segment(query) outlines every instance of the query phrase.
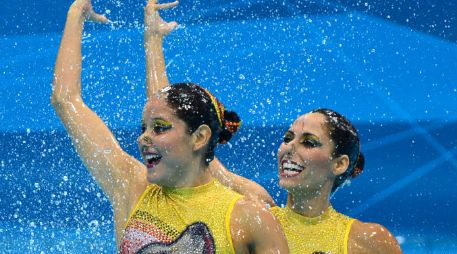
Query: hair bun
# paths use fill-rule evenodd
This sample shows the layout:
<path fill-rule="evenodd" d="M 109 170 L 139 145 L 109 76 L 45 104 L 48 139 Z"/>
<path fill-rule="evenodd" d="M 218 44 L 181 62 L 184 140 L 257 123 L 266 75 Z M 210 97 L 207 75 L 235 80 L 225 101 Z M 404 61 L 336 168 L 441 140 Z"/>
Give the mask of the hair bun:
<path fill-rule="evenodd" d="M 361 153 L 360 153 L 355 164 L 354 169 L 351 175 L 352 178 L 354 178 L 361 174 L 363 172 L 365 161 L 364 155 Z"/>
<path fill-rule="evenodd" d="M 224 114 L 223 125 L 221 133 L 219 134 L 219 138 L 218 142 L 222 144 L 226 143 L 230 140 L 234 133 L 236 133 L 241 125 L 241 120 L 237 113 L 233 111 L 230 111 L 224 110 Z"/>

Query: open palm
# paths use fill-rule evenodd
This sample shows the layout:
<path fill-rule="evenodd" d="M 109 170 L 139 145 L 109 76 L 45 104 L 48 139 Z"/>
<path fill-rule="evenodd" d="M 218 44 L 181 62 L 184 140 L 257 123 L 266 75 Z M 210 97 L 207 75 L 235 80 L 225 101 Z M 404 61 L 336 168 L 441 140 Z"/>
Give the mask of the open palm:
<path fill-rule="evenodd" d="M 93 10 L 92 4 L 90 0 L 75 0 L 70 8 L 73 9 L 75 8 L 81 10 L 83 15 L 85 19 L 85 20 L 103 23 L 108 23 L 109 21 L 105 16 L 97 13 Z"/>
<path fill-rule="evenodd" d="M 171 8 L 177 5 L 178 1 L 173 2 L 169 3 L 159 4 L 158 5 L 157 0 L 150 0 L 146 6 L 144 16 L 145 30 L 146 36 L 151 35 L 158 35 L 163 36 L 168 34 L 177 26 L 177 22 L 166 22 L 161 18 L 159 14 L 159 10 Z"/>

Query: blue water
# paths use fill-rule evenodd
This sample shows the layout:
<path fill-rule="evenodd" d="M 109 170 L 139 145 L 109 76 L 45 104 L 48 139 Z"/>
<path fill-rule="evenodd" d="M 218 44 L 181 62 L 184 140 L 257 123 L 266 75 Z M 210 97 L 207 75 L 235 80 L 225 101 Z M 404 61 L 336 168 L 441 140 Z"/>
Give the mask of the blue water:
<path fill-rule="evenodd" d="M 355 8 L 333 10 L 318 4 L 306 11 L 274 1 L 268 5 L 260 1 L 224 4 L 218 2 L 209 7 L 202 2 L 186 3 L 166 16 L 181 22 L 181 27 L 166 39 L 165 52 L 171 82 L 194 81 L 210 89 L 229 107 L 237 111 L 243 120 L 242 128 L 229 145 L 221 146 L 217 152 L 219 158 L 235 172 L 255 180 L 267 188 L 279 204 L 285 203 L 285 192 L 277 186 L 275 154 L 283 133 L 298 115 L 318 107 L 334 108 L 349 117 L 360 130 L 363 150 L 367 159 L 366 171 L 349 186 L 338 191 L 332 199 L 335 209 L 364 221 L 376 222 L 385 225 L 400 241 L 405 253 L 457 253 L 457 192 L 455 181 L 457 177 L 457 99 L 457 44 L 447 37 L 433 31 L 429 33 Z M 10 7 L 7 18 L 0 30 L 0 63 L 1 83 L 0 99 L 0 253 L 111 253 L 115 252 L 112 211 L 108 201 L 77 157 L 63 128 L 49 104 L 53 68 L 68 1 L 59 3 L 48 0 L 41 4 L 25 5 L 23 14 L 34 13 L 35 8 L 50 15 L 39 22 L 33 14 L 27 22 Z M 125 150 L 138 157 L 136 145 L 144 97 L 144 62 L 141 27 L 135 21 L 141 20 L 141 5 L 133 4 L 137 11 L 127 11 L 126 3 L 108 2 L 93 4 L 103 10 L 111 10 L 111 18 L 120 22 L 111 27 L 89 24 L 83 40 L 83 94 L 86 101 L 109 125 Z M 237 12 L 221 11 L 234 8 Z"/>

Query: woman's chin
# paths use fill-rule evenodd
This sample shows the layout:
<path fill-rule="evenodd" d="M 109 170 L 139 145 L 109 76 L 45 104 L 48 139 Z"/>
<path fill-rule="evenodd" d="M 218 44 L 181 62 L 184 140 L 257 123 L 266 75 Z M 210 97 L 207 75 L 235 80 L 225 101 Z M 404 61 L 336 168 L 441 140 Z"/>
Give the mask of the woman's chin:
<path fill-rule="evenodd" d="M 280 176 L 279 181 L 279 186 L 287 190 L 291 189 L 298 185 L 298 184 L 295 180 L 295 179 L 288 177 L 284 177 Z"/>
<path fill-rule="evenodd" d="M 157 182 L 155 178 L 155 177 L 148 175 L 147 177 L 147 181 L 152 184 L 157 184 Z"/>
<path fill-rule="evenodd" d="M 148 172 L 147 177 L 148 182 L 154 184 L 161 185 L 163 184 L 163 180 L 161 178 L 157 173 L 158 172 Z"/>

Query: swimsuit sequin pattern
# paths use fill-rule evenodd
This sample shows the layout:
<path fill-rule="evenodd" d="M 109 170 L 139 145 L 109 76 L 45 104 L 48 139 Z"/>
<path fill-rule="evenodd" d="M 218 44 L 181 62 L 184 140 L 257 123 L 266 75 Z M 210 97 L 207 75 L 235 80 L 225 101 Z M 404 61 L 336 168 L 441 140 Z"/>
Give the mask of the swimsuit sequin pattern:
<path fill-rule="evenodd" d="M 188 254 L 235 253 L 231 237 L 230 224 L 231 214 L 234 206 L 241 196 L 235 192 L 223 186 L 215 180 L 207 184 L 192 188 L 166 188 L 151 184 L 143 194 L 130 217 L 124 232 L 120 247 L 120 253 L 124 254 L 131 253 L 183 253 Z"/>

